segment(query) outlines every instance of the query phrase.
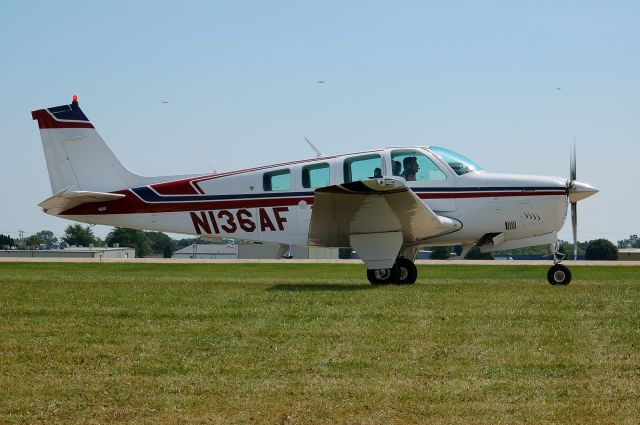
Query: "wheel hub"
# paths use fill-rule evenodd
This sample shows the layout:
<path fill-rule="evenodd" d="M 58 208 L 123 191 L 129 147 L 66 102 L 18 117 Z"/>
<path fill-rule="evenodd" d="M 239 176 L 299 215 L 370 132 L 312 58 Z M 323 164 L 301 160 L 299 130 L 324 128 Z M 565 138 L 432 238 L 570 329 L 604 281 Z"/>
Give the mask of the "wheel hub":
<path fill-rule="evenodd" d="M 376 270 L 375 271 L 375 277 L 381 281 L 386 280 L 389 278 L 391 271 L 390 273 L 390 269 L 378 269 Z"/>
<path fill-rule="evenodd" d="M 401 267 L 400 270 L 400 279 L 401 281 L 405 281 L 407 278 L 409 273 L 407 269 L 405 267 Z"/>

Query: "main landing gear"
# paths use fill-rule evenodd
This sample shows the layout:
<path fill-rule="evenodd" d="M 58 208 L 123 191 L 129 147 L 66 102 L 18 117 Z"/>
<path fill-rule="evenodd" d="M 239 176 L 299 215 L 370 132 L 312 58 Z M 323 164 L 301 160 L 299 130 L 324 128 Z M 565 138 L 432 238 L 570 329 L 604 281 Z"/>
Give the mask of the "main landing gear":
<path fill-rule="evenodd" d="M 408 259 L 403 257 L 398 257 L 392 268 L 388 269 L 367 269 L 367 278 L 372 285 L 397 284 L 414 284 L 417 278 L 417 269 L 414 263 Z"/>
<path fill-rule="evenodd" d="M 565 254 L 558 252 L 558 245 L 559 244 L 555 243 L 550 245 L 550 249 L 552 252 L 554 264 L 548 271 L 547 276 L 548 282 L 553 285 L 568 285 L 571 281 L 572 275 L 569 269 L 565 266 L 559 263 L 565 258 Z"/>

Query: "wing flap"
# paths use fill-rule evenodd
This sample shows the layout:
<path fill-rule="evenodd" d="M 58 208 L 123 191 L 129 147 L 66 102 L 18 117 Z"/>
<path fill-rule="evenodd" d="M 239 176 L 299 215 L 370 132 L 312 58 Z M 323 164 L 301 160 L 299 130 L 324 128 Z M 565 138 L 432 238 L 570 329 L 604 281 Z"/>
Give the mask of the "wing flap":
<path fill-rule="evenodd" d="M 117 200 L 126 197 L 122 194 L 118 194 L 101 192 L 81 191 L 73 191 L 68 187 L 50 197 L 38 204 L 47 214 L 57 215 L 64 211 L 77 206 L 80 205 L 93 202 L 104 202 Z"/>
<path fill-rule="evenodd" d="M 390 178 L 364 180 L 316 189 L 309 232 L 308 244 L 323 246 L 350 246 L 350 235 L 393 232 L 402 232 L 403 246 L 420 245 L 427 239 L 458 230 L 463 226 L 456 220 L 437 215 L 416 196 L 406 185 L 402 179 Z"/>

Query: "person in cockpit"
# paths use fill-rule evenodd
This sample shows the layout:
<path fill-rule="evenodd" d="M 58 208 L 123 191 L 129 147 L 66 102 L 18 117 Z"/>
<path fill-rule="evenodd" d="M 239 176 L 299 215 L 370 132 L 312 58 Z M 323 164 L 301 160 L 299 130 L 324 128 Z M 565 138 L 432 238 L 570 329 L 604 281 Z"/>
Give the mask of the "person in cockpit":
<path fill-rule="evenodd" d="M 414 156 L 408 156 L 403 159 L 404 172 L 403 170 L 402 175 L 407 181 L 416 181 L 416 174 L 419 170 L 419 166 L 417 162 L 417 158 Z"/>

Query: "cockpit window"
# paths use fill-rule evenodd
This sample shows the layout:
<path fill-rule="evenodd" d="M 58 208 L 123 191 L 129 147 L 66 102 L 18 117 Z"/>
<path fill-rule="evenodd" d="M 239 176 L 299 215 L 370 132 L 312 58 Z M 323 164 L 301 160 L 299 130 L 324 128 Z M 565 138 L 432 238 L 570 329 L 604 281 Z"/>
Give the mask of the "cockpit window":
<path fill-rule="evenodd" d="M 392 175 L 404 177 L 408 181 L 437 181 L 446 180 L 446 176 L 436 165 L 433 161 L 424 154 L 418 151 L 412 150 L 395 150 L 391 152 L 392 168 Z"/>
<path fill-rule="evenodd" d="M 456 174 L 463 175 L 475 171 L 483 170 L 480 165 L 464 156 L 451 150 L 440 147 L 433 146 L 429 149 L 437 155 L 451 167 Z"/>

